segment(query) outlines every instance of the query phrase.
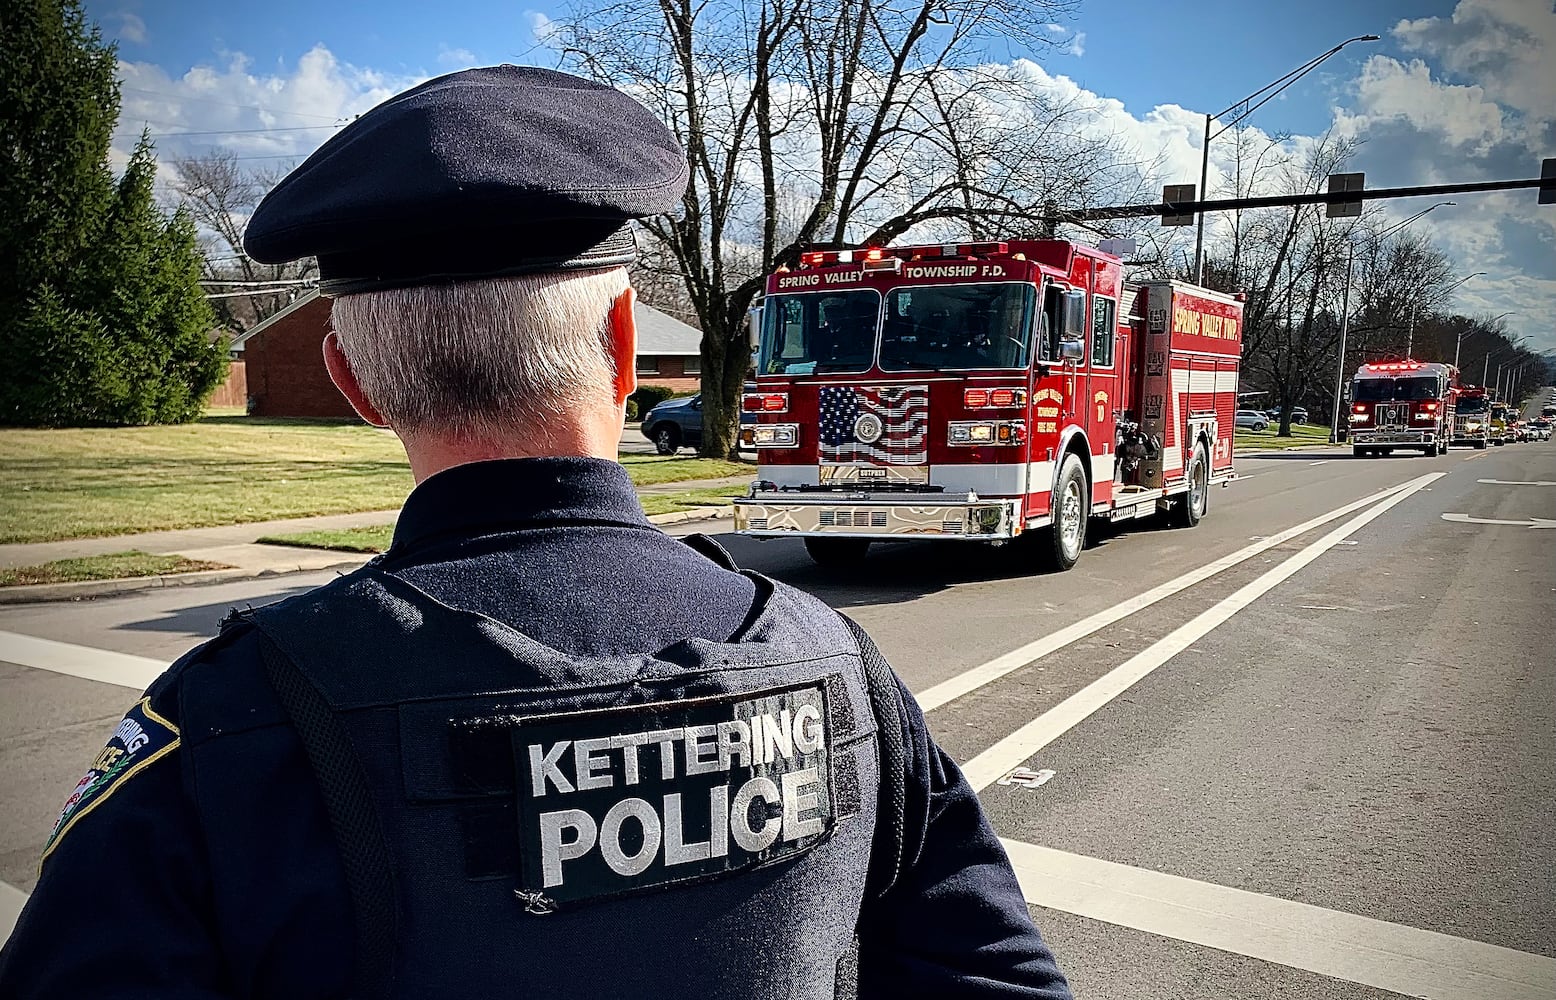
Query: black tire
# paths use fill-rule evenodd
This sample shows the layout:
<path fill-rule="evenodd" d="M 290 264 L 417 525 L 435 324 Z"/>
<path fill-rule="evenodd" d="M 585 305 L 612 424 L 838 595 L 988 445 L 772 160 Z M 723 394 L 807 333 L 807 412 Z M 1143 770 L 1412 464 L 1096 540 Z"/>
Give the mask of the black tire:
<path fill-rule="evenodd" d="M 1487 446 L 1487 442 L 1484 440 L 1477 440 L 1473 442 L 1473 447 L 1477 450 L 1484 450 Z"/>
<path fill-rule="evenodd" d="M 1353 448 L 1353 457 L 1358 458 L 1372 458 L 1376 456 L 1375 450 L 1369 447 L 1364 447 L 1358 446 Z"/>
<path fill-rule="evenodd" d="M 1209 468 L 1204 446 L 1196 445 L 1187 474 L 1189 488 L 1172 510 L 1172 522 L 1176 527 L 1191 528 L 1199 524 L 1208 508 L 1208 480 Z"/>
<path fill-rule="evenodd" d="M 1266 423 L 1261 424 L 1255 424 L 1252 429 L 1256 432 L 1262 433 L 1266 431 L 1269 425 Z"/>
<path fill-rule="evenodd" d="M 1052 508 L 1053 524 L 1041 533 L 1042 563 L 1046 568 L 1060 572 L 1069 570 L 1077 563 L 1085 546 L 1090 512 L 1090 488 L 1084 468 L 1079 457 L 1072 452 L 1067 452 L 1062 459 L 1052 494 Z"/>
<path fill-rule="evenodd" d="M 854 565 L 864 558 L 871 543 L 871 539 L 845 537 L 809 536 L 804 538 L 804 544 L 808 554 L 817 565 L 828 568 L 836 568 Z"/>
<path fill-rule="evenodd" d="M 678 427 L 673 424 L 665 423 L 656 427 L 652 436 L 657 453 L 664 455 L 673 455 L 678 451 L 681 445 L 681 435 Z"/>

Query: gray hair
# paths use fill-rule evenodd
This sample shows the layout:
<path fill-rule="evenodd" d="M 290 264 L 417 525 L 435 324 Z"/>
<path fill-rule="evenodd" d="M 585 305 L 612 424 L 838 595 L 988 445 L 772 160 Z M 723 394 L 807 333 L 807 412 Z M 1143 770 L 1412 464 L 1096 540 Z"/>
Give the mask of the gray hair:
<path fill-rule="evenodd" d="M 557 272 L 374 291 L 337 297 L 331 318 L 342 351 L 367 400 L 398 430 L 439 432 L 481 437 L 503 436 L 520 429 L 544 434 L 548 418 L 561 417 L 580 406 L 613 404 L 614 366 L 610 350 L 609 317 L 613 302 L 629 286 L 625 268 Z"/>

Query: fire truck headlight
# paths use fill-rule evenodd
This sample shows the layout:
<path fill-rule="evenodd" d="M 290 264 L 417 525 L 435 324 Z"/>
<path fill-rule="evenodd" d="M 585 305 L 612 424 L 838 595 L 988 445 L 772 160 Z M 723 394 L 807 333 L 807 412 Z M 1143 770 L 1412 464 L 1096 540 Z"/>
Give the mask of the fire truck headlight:
<path fill-rule="evenodd" d="M 762 424 L 748 429 L 751 445 L 756 448 L 796 447 L 798 438 L 798 424 Z"/>
<path fill-rule="evenodd" d="M 975 533 L 984 534 L 991 534 L 998 531 L 1001 520 L 1001 510 L 996 507 L 981 507 L 969 513 L 970 526 Z"/>
<path fill-rule="evenodd" d="M 1475 431 L 1480 429 L 1482 425 L 1480 421 L 1468 421 L 1466 424 L 1466 429 L 1470 431 Z"/>
<path fill-rule="evenodd" d="M 1021 420 L 1008 421 L 956 421 L 948 423 L 948 444 L 952 446 L 963 446 L 994 445 L 1001 446 L 1022 444 L 1026 439 L 1026 423 Z"/>

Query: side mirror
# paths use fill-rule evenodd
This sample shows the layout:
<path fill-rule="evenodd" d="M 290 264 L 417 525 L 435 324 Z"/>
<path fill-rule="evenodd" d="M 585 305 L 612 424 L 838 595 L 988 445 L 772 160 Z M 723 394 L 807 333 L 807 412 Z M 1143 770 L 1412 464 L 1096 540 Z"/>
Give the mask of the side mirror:
<path fill-rule="evenodd" d="M 1084 340 L 1087 331 L 1086 300 L 1085 293 L 1080 290 L 1069 290 L 1064 295 L 1063 329 L 1062 340 Z"/>
<path fill-rule="evenodd" d="M 1063 340 L 1060 344 L 1060 353 L 1063 360 L 1081 361 L 1084 357 L 1085 349 L 1084 342 L 1080 340 Z"/>

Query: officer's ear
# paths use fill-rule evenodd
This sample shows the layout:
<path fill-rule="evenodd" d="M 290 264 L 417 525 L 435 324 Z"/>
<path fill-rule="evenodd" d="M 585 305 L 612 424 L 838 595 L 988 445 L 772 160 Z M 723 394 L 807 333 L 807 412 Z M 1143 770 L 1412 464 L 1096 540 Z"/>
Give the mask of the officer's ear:
<path fill-rule="evenodd" d="M 324 361 L 331 380 L 362 419 L 373 426 L 384 427 L 389 426 L 380 413 L 365 396 L 340 347 L 336 333 L 332 331 L 324 338 L 323 347 Z"/>
<path fill-rule="evenodd" d="M 637 334 L 634 308 L 636 291 L 629 285 L 614 301 L 609 315 L 610 337 L 610 347 L 615 374 L 614 386 L 615 402 L 618 407 L 624 406 L 628 398 L 637 388 L 635 362 L 637 347 Z"/>

